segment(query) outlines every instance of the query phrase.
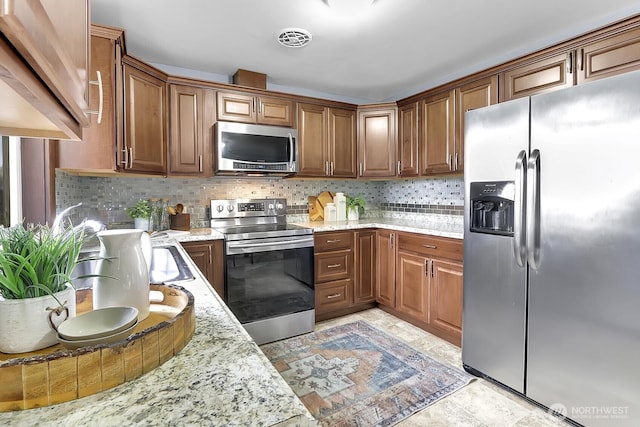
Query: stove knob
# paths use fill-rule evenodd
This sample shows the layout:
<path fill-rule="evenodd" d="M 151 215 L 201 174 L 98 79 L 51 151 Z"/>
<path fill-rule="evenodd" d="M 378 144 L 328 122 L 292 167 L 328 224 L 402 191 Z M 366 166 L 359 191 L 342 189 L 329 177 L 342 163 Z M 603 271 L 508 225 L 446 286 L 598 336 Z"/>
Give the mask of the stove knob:
<path fill-rule="evenodd" d="M 273 204 L 269 204 L 268 206 L 268 210 L 272 210 L 274 209 L 274 205 Z"/>
<path fill-rule="evenodd" d="M 217 205 L 216 208 L 217 212 L 221 213 L 224 209 L 224 206 L 222 205 Z"/>
<path fill-rule="evenodd" d="M 281 203 L 277 203 L 276 205 L 276 209 L 279 211 L 284 209 L 284 205 Z"/>
<path fill-rule="evenodd" d="M 234 210 L 234 206 L 232 205 L 228 205 L 227 208 L 228 211 L 231 212 Z"/>

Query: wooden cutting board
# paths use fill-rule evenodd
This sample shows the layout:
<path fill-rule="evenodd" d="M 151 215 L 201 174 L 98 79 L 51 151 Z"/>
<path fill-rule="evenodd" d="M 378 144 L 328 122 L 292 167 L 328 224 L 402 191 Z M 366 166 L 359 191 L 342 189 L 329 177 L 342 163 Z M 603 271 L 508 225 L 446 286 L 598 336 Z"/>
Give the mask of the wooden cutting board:
<path fill-rule="evenodd" d="M 324 208 L 327 203 L 333 202 L 333 198 L 335 195 L 335 193 L 327 191 L 323 191 L 317 196 L 308 196 L 309 208 L 309 215 L 310 221 L 320 221 L 324 220 Z"/>
<path fill-rule="evenodd" d="M 322 212 L 322 207 L 320 206 L 316 196 L 309 196 L 308 201 L 309 217 L 310 221 L 317 221 L 323 219 Z"/>

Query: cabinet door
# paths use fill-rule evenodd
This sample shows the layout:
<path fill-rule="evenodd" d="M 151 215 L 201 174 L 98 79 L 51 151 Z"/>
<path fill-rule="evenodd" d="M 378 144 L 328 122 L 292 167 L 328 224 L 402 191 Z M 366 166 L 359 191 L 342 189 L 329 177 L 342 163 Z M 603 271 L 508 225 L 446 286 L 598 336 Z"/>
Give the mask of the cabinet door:
<path fill-rule="evenodd" d="M 419 138 L 419 130 L 418 126 L 419 118 L 419 104 L 418 102 L 401 107 L 399 110 L 398 149 L 398 159 L 397 174 L 400 176 L 417 176 L 419 173 L 418 154 Z"/>
<path fill-rule="evenodd" d="M 257 116 L 257 122 L 261 124 L 276 125 L 291 127 L 294 127 L 295 109 L 295 103 L 291 101 L 277 98 L 265 97 L 258 97 L 256 101 L 258 107 Z"/>
<path fill-rule="evenodd" d="M 421 157 L 421 172 L 423 175 L 434 174 L 453 171 L 453 164 L 455 129 L 455 112 L 454 108 L 455 96 L 455 91 L 450 91 L 431 96 L 422 102 L 422 119 L 421 124 L 422 128 Z"/>
<path fill-rule="evenodd" d="M 208 175 L 211 169 L 212 156 L 205 154 L 210 152 L 210 145 L 211 135 L 210 128 L 213 124 L 212 112 L 209 106 L 213 104 L 213 90 L 180 85 L 170 85 L 170 133 L 169 150 L 170 154 L 169 161 L 169 174 L 203 176 Z"/>
<path fill-rule="evenodd" d="M 163 174 L 167 171 L 166 140 L 166 108 L 165 104 L 166 94 L 166 83 L 138 68 L 125 64 L 124 68 L 125 90 L 125 144 L 128 151 L 128 160 L 124 171 L 158 173 Z"/>
<path fill-rule="evenodd" d="M 216 241 L 203 243 L 197 242 L 183 242 L 182 246 L 193 261 L 221 298 L 225 298 L 224 289 L 224 264 L 223 241 L 217 239 Z"/>
<path fill-rule="evenodd" d="M 364 110 L 358 112 L 358 139 L 359 161 L 359 177 L 391 177 L 395 176 L 396 168 L 396 108 L 384 108 L 379 110 Z"/>
<path fill-rule="evenodd" d="M 225 92 L 217 92 L 217 118 L 221 121 L 229 121 L 249 123 L 256 123 L 257 117 L 255 101 L 254 96 L 241 94 Z"/>
<path fill-rule="evenodd" d="M 378 230 L 376 238 L 376 301 L 381 304 L 391 307 L 395 307 L 395 268 L 396 264 L 395 245 L 394 241 L 395 237 L 395 233 L 388 230 Z"/>
<path fill-rule="evenodd" d="M 55 0 L 35 0 L 29 1 L 7 0 L 0 3 L 0 29 L 3 35 L 13 46 L 73 117 L 83 127 L 89 126 L 88 107 L 90 21 L 89 4 L 88 0 L 70 0 L 62 2 Z"/>
<path fill-rule="evenodd" d="M 299 170 L 298 175 L 307 176 L 317 176 L 324 177 L 329 175 L 329 163 L 327 145 L 327 115 L 328 111 L 325 107 L 311 104 L 298 104 L 298 133 L 299 143 L 298 147 L 299 165 Z"/>
<path fill-rule="evenodd" d="M 507 71 L 503 73 L 501 79 L 503 86 L 500 96 L 501 102 L 517 98 L 550 91 L 572 86 L 574 85 L 574 76 L 572 71 L 574 56 L 574 51 L 569 52 L 563 52 L 548 58 L 538 61 Z"/>
<path fill-rule="evenodd" d="M 58 144 L 59 169 L 114 171 L 117 169 L 116 158 L 117 147 L 122 146 L 122 86 L 121 63 L 121 43 L 122 31 L 109 29 L 92 25 L 91 50 L 91 79 L 96 78 L 98 71 L 101 77 L 103 94 L 102 113 L 100 117 L 96 114 L 90 115 L 90 126 L 83 129 L 81 145 L 75 141 L 60 140 Z M 97 85 L 90 85 L 91 110 L 99 110 L 99 89 Z"/>
<path fill-rule="evenodd" d="M 331 108 L 328 108 L 328 115 L 329 124 L 328 135 L 328 155 L 330 163 L 329 168 L 329 172 L 331 176 L 356 178 L 356 116 L 355 111 Z"/>
<path fill-rule="evenodd" d="M 461 339 L 462 329 L 463 282 L 463 266 L 461 262 L 446 261 L 437 259 L 433 259 L 431 269 L 432 278 L 430 284 L 431 291 L 430 316 L 430 321 L 432 325 Z"/>
<path fill-rule="evenodd" d="M 396 309 L 417 319 L 429 323 L 429 310 L 430 306 L 429 299 L 429 293 L 428 258 L 414 254 L 398 251 L 397 259 L 396 286 Z"/>
<path fill-rule="evenodd" d="M 355 269 L 354 304 L 365 303 L 375 301 L 375 280 L 376 276 L 375 272 L 376 248 L 376 231 L 356 231 Z"/>
<path fill-rule="evenodd" d="M 577 80 L 578 84 L 631 71 L 640 69 L 640 29 L 637 28 L 603 40 L 584 45 L 581 49 L 578 49 L 576 62 L 577 72 Z"/>
<path fill-rule="evenodd" d="M 464 142 L 465 114 L 467 111 L 492 105 L 498 103 L 498 76 L 491 77 L 470 83 L 461 87 L 456 90 L 456 128 L 455 149 L 453 163 L 453 169 L 456 171 L 463 171 L 464 167 Z"/>

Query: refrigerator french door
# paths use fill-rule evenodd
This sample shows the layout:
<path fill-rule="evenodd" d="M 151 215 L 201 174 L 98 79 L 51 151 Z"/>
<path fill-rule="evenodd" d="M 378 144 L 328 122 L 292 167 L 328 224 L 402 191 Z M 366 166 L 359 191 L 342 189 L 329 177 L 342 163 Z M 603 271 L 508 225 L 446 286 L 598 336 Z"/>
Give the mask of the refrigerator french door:
<path fill-rule="evenodd" d="M 465 135 L 465 218 L 463 363 L 469 371 L 485 375 L 582 424 L 589 426 L 628 426 L 640 424 L 640 375 L 636 361 L 640 354 L 640 276 L 637 272 L 640 258 L 640 73 L 631 73 L 556 92 L 525 98 L 467 113 Z"/>

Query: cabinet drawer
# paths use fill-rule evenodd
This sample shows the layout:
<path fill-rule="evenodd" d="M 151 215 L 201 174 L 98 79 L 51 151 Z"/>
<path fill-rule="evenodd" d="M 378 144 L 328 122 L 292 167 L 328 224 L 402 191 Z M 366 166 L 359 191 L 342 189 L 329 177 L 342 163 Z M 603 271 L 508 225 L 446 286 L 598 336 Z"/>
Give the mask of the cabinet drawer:
<path fill-rule="evenodd" d="M 408 233 L 398 233 L 398 249 L 421 254 L 431 257 L 440 257 L 458 260 L 462 260 L 463 256 L 463 242 L 460 240 L 438 237 L 420 235 Z"/>
<path fill-rule="evenodd" d="M 354 242 L 354 236 L 352 231 L 341 231 L 339 232 L 334 232 L 316 233 L 314 236 L 315 253 L 346 249 L 352 249 Z"/>
<path fill-rule="evenodd" d="M 350 250 L 342 250 L 333 252 L 317 254 L 315 256 L 315 273 L 316 283 L 320 283 L 337 280 L 351 278 L 353 270 L 353 252 Z"/>
<path fill-rule="evenodd" d="M 351 298 L 350 296 L 351 280 L 349 279 L 323 284 L 316 285 L 315 292 L 315 306 L 316 314 L 320 314 L 348 307 L 351 305 Z"/>

